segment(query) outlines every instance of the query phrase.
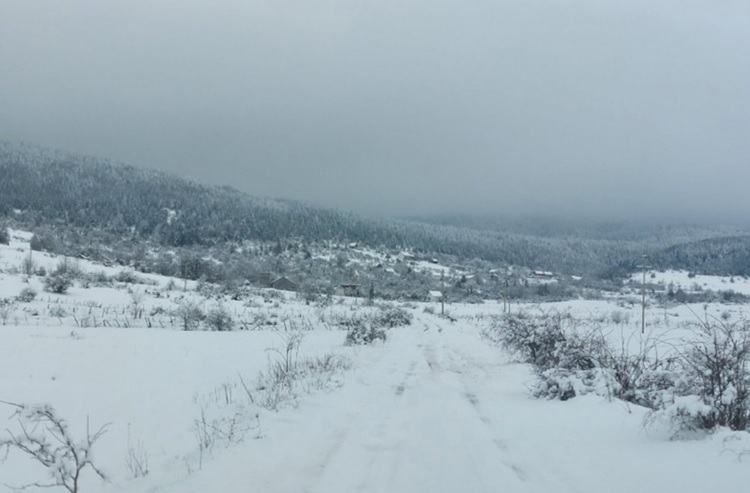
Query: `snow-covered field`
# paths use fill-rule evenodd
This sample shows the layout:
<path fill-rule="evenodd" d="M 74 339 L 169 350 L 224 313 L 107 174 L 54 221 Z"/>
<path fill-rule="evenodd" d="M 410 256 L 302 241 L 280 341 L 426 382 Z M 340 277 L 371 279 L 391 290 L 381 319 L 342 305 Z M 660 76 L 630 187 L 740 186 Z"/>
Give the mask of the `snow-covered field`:
<path fill-rule="evenodd" d="M 750 294 L 750 279 L 737 276 L 714 276 L 698 275 L 692 274 L 686 271 L 666 271 L 664 272 L 652 271 L 648 273 L 647 282 L 663 286 L 665 290 L 671 285 L 675 291 L 681 289 L 687 292 L 693 292 L 702 290 L 721 291 L 726 291 L 731 290 L 735 292 L 747 295 Z M 642 274 L 634 274 L 631 279 L 635 284 L 640 285 L 642 278 Z"/>
<path fill-rule="evenodd" d="M 74 437 L 85 438 L 87 419 L 92 431 L 107 423 L 106 433 L 93 445 L 94 461 L 110 479 L 105 483 L 90 470 L 83 471 L 80 492 L 356 492 L 669 492 L 744 491 L 750 483 L 749 434 L 721 431 L 699 441 L 672 441 L 646 433 L 642 426 L 645 409 L 591 395 L 564 402 L 530 398 L 532 371 L 480 337 L 485 317 L 502 312 L 502 304 L 448 305 L 453 322 L 425 312 L 423 303 L 404 307 L 414 315 L 412 326 L 389 329 L 387 341 L 369 346 L 344 347 L 345 332 L 331 324 L 332 319 L 376 309 L 356 305 L 352 299 L 336 298 L 330 306 L 310 305 L 288 293 L 251 292 L 245 300 L 204 299 L 191 283 L 185 293 L 180 280 L 141 275 L 149 284 L 116 283 L 109 287 L 72 287 L 66 295 L 44 293 L 38 276 L 25 281 L 18 270 L 29 247 L 18 234 L 10 247 L 0 246 L 0 299 L 15 297 L 26 286 L 39 292 L 34 301 L 16 304 L 0 329 L 0 400 L 12 403 L 49 403 L 68 423 Z M 256 392 L 256 376 L 280 359 L 294 327 L 303 331 L 297 359 L 336 354 L 352 365 L 324 382 L 296 389 L 295 396 L 274 411 L 249 400 L 239 377 Z M 602 320 L 614 338 L 629 337 L 640 330 L 640 307 L 625 299 L 554 304 Z M 208 308 L 219 303 L 250 329 L 230 332 L 184 331 L 169 313 L 187 298 Z M 647 330 L 652 334 L 683 338 L 682 323 L 702 315 L 742 317 L 745 306 L 648 307 Z M 0 464 L 0 489 L 50 480 L 44 468 L 15 449 Z M 237 418 L 234 438 L 217 441 L 201 452 L 201 423 L 228 417 Z M 19 430 L 12 406 L 0 403 L 0 440 Z M 122 268 L 106 268 L 80 260 L 80 270 L 116 274 Z M 147 460 L 148 474 L 133 479 L 132 459 Z M 35 261 L 52 270 L 60 260 L 35 253 Z M 142 307 L 140 318 L 132 309 L 135 299 Z M 55 491 L 31 486 L 27 491 Z"/>

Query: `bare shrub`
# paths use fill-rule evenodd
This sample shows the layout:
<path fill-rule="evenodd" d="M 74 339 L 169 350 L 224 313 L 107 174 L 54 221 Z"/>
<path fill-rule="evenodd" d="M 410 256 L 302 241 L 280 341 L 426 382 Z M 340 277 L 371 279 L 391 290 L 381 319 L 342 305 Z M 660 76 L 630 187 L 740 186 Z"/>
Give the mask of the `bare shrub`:
<path fill-rule="evenodd" d="M 206 454 L 211 452 L 216 446 L 228 447 L 246 440 L 250 436 L 260 438 L 260 420 L 252 393 L 240 375 L 238 381 L 228 381 L 215 388 L 212 392 L 194 396 L 194 402 L 200 406 L 200 414 L 194 421 L 194 432 L 197 444 L 197 456 L 198 468 L 202 467 L 203 460 Z M 241 385 L 245 392 L 237 391 Z"/>
<path fill-rule="evenodd" d="M 272 348 L 268 350 L 278 355 L 276 359 L 269 359 L 268 366 L 265 371 L 260 372 L 256 380 L 255 393 L 253 399 L 258 405 L 271 410 L 278 410 L 284 402 L 293 401 L 296 397 L 293 387 L 297 368 L 299 347 L 303 337 L 302 332 L 291 332 L 283 335 L 284 345 L 280 348 Z"/>
<path fill-rule="evenodd" d="M 336 380 L 336 376 L 341 372 L 350 368 L 351 364 L 349 360 L 341 356 L 330 353 L 324 354 L 326 355 L 302 359 L 299 363 L 297 379 L 298 379 L 302 388 L 306 392 L 312 392 L 326 390 L 332 387 L 336 387 L 340 385 L 342 381 Z"/>
<path fill-rule="evenodd" d="M 104 271 L 99 271 L 95 272 L 88 273 L 84 276 L 89 286 L 108 287 L 113 285 L 113 279 Z"/>
<path fill-rule="evenodd" d="M 542 371 L 554 368 L 577 369 L 588 370 L 595 367 L 595 355 L 599 350 L 599 346 L 604 343 L 600 333 L 592 329 L 582 335 L 577 331 L 583 323 L 568 312 L 560 312 L 555 310 L 545 311 L 540 309 L 537 313 L 524 312 L 508 313 L 495 319 L 492 327 L 488 330 L 490 336 L 524 361 L 532 364 Z"/>
<path fill-rule="evenodd" d="M 273 348 L 269 350 L 275 353 L 279 356 L 275 364 L 283 374 L 291 374 L 295 368 L 299 353 L 299 349 L 304 336 L 303 332 L 298 332 L 289 332 L 283 335 L 284 345 L 280 348 Z"/>
<path fill-rule="evenodd" d="M 665 401 L 669 400 L 672 391 L 680 375 L 677 360 L 675 356 L 660 359 L 658 347 L 661 343 L 660 339 L 648 336 L 643 337 L 639 334 L 633 333 L 628 337 L 621 336 L 621 342 L 618 349 L 608 344 L 601 344 L 597 359 L 597 364 L 610 370 L 617 385 L 613 389 L 615 396 L 626 401 L 635 403 L 653 409 L 661 407 Z M 638 346 L 635 351 L 631 350 L 633 338 L 637 338 Z"/>
<path fill-rule="evenodd" d="M 664 434 L 671 439 L 684 439 L 701 438 L 712 432 L 717 427 L 717 418 L 715 409 L 705 404 L 699 396 L 693 395 L 675 396 L 671 402 L 666 404 L 661 408 L 653 410 L 644 417 L 643 425 L 646 430 L 652 433 Z"/>
<path fill-rule="evenodd" d="M 219 304 L 210 309 L 205 318 L 205 323 L 211 330 L 218 331 L 230 331 L 234 329 L 235 323 L 231 314 L 224 306 Z"/>
<path fill-rule="evenodd" d="M 574 397 L 593 393 L 599 395 L 613 396 L 616 385 L 611 372 L 603 368 L 577 369 L 552 368 L 544 370 L 537 371 L 538 380 L 531 388 L 533 396 L 565 401 Z"/>
<path fill-rule="evenodd" d="M 258 375 L 255 388 L 251 392 L 242 380 L 241 381 L 250 401 L 260 406 L 274 411 L 279 409 L 288 403 L 296 402 L 297 395 L 301 392 L 310 392 L 323 390 L 340 385 L 341 381 L 336 379 L 336 375 L 350 367 L 349 361 L 343 357 L 331 354 L 309 358 L 299 359 L 298 354 L 303 334 L 297 331 L 284 335 L 284 346 L 269 350 L 277 354 L 277 358 L 269 360 L 267 369 Z"/>
<path fill-rule="evenodd" d="M 71 435 L 66 421 L 57 415 L 53 407 L 48 405 L 37 405 L 15 404 L 3 402 L 16 408 L 14 415 L 17 419 L 21 433 L 8 432 L 10 438 L 0 441 L 0 448 L 16 449 L 22 452 L 46 468 L 52 477 L 51 482 L 37 482 L 21 488 L 33 487 L 45 488 L 59 486 L 64 487 L 69 493 L 78 493 L 81 474 L 86 469 L 90 469 L 103 480 L 107 480 L 106 476 L 94 463 L 92 457 L 92 449 L 97 440 L 106 432 L 106 424 L 93 433 L 90 432 L 88 418 L 87 422 L 86 439 L 77 442 Z"/>
<path fill-rule="evenodd" d="M 199 452 L 199 468 L 201 468 L 205 454 L 210 453 L 217 444 L 227 447 L 244 441 L 250 431 L 259 429 L 259 424 L 257 425 L 249 419 L 247 410 L 236 406 L 228 405 L 223 407 L 217 407 L 213 409 L 213 414 L 210 416 L 205 406 L 201 407 L 200 416 L 194 420 L 194 430 Z M 259 414 L 254 413 L 255 421 L 259 423 Z"/>
<path fill-rule="evenodd" d="M 52 317 L 59 318 L 63 318 L 67 316 L 68 314 L 64 307 L 58 304 L 49 308 L 49 316 Z"/>
<path fill-rule="evenodd" d="M 384 308 L 381 312 L 376 314 L 373 319 L 374 324 L 380 327 L 392 328 L 402 326 L 406 326 L 411 325 L 413 318 L 412 314 L 402 308 Z"/>
<path fill-rule="evenodd" d="M 2 298 L 0 301 L 0 320 L 4 326 L 6 324 L 8 319 L 10 315 L 15 309 L 15 303 L 8 298 Z"/>
<path fill-rule="evenodd" d="M 139 319 L 143 316 L 145 296 L 143 292 L 137 289 L 133 289 L 129 291 L 130 299 L 129 309 L 132 319 Z"/>
<path fill-rule="evenodd" d="M 47 233 L 35 233 L 30 240 L 30 246 L 31 250 L 36 251 L 41 251 L 54 252 L 57 247 L 57 242 L 53 236 Z"/>
<path fill-rule="evenodd" d="M 619 310 L 611 311 L 610 318 L 611 322 L 617 325 L 627 325 L 630 321 L 630 316 L 629 312 L 624 312 Z"/>
<path fill-rule="evenodd" d="M 56 271 L 45 277 L 44 282 L 45 290 L 57 294 L 64 294 L 72 286 L 73 282 L 72 278 L 68 273 Z"/>
<path fill-rule="evenodd" d="M 35 299 L 37 295 L 37 291 L 30 287 L 26 287 L 16 296 L 16 300 L 21 303 L 29 303 Z"/>
<path fill-rule="evenodd" d="M 201 321 L 205 319 L 205 315 L 199 305 L 195 302 L 185 299 L 178 303 L 178 306 L 174 314 L 180 319 L 180 324 L 185 331 L 196 330 L 199 328 Z"/>
<path fill-rule="evenodd" d="M 564 400 L 590 392 L 618 398 L 651 408 L 643 424 L 651 430 L 666 426 L 673 438 L 702 435 L 723 426 L 736 430 L 750 430 L 750 324 L 743 320 L 731 322 L 726 319 L 706 317 L 691 324 L 694 334 L 679 346 L 673 346 L 666 358 L 660 358 L 658 348 L 664 345 L 662 341 L 647 337 L 639 340 L 635 349 L 632 339 L 621 338 L 620 348 L 610 346 L 595 320 L 576 320 L 568 313 L 538 311 L 539 313 L 520 312 L 497 318 L 484 332 L 485 336 L 504 346 L 534 367 L 539 380 L 533 389 L 535 395 Z"/>
<path fill-rule="evenodd" d="M 21 271 L 25 276 L 29 277 L 33 275 L 35 271 L 35 264 L 30 254 L 29 256 L 25 256 L 21 263 Z"/>
<path fill-rule="evenodd" d="M 321 356 L 294 360 L 291 366 L 287 370 L 281 361 L 270 362 L 266 371 L 260 373 L 257 379 L 256 387 L 250 398 L 258 405 L 267 409 L 276 411 L 288 404 L 296 402 L 298 394 L 302 392 L 310 393 L 326 390 L 340 386 L 343 382 L 337 376 L 343 371 L 351 367 L 351 363 L 345 358 L 331 353 Z M 248 395 L 252 394 L 248 390 Z"/>
<path fill-rule="evenodd" d="M 707 319 L 695 324 L 696 337 L 687 343 L 687 348 L 682 354 L 686 375 L 693 384 L 693 391 L 700 397 L 702 402 L 714 410 L 715 426 L 726 426 L 734 430 L 746 430 L 750 424 L 750 327 L 746 321 L 729 322 L 711 319 Z"/>
<path fill-rule="evenodd" d="M 128 436 L 126 462 L 126 466 L 129 476 L 133 478 L 145 477 L 149 472 L 149 457 L 144 447 L 143 442 L 139 440 L 134 444 L 131 438 L 130 425 L 128 425 Z"/>
<path fill-rule="evenodd" d="M 631 338 L 622 338 L 619 349 L 610 345 L 599 324 L 600 320 L 592 319 L 577 319 L 567 312 L 547 311 L 539 310 L 538 313 L 528 312 L 511 313 L 495 319 L 491 325 L 483 331 L 484 336 L 505 347 L 525 361 L 533 365 L 539 379 L 532 389 L 535 396 L 564 400 L 589 393 L 618 398 L 652 408 L 657 408 L 671 401 L 680 372 L 675 357 L 660 359 L 657 350 L 658 340 L 650 338 L 639 339 L 637 351 L 631 352 Z"/>
<path fill-rule="evenodd" d="M 688 325 L 694 330 L 694 335 L 678 349 L 678 374 L 662 385 L 672 385 L 663 395 L 662 399 L 644 419 L 644 427 L 650 431 L 667 432 L 670 438 L 689 438 L 700 437 L 723 426 L 738 431 L 750 429 L 750 369 L 748 360 L 750 356 L 750 327 L 746 321 L 731 322 L 708 317 Z"/>
<path fill-rule="evenodd" d="M 131 270 L 122 270 L 114 275 L 114 280 L 118 282 L 129 284 L 134 284 L 141 283 L 141 279 Z"/>
<path fill-rule="evenodd" d="M 344 344 L 348 346 L 370 344 L 378 340 L 385 341 L 387 338 L 386 332 L 371 321 L 364 318 L 359 318 L 350 326 L 347 332 Z"/>
<path fill-rule="evenodd" d="M 344 316 L 331 317 L 331 323 L 347 329 L 345 345 L 361 345 L 370 344 L 378 340 L 384 341 L 388 338 L 385 329 L 409 325 L 413 322 L 413 315 L 403 308 L 394 308 L 387 305 L 382 305 L 380 311 L 372 315 L 358 314 L 354 314 L 348 317 Z"/>

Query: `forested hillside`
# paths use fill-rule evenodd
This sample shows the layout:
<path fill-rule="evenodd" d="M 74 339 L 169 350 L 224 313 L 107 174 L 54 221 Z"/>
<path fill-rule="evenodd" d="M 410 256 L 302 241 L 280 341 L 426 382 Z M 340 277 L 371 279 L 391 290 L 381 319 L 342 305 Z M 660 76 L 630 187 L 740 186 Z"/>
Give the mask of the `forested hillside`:
<path fill-rule="evenodd" d="M 656 268 L 663 269 L 680 269 L 702 274 L 725 275 L 735 275 L 746 276 L 750 275 L 750 236 L 735 236 L 737 237 L 715 238 L 673 246 L 656 253 L 651 261 Z"/>
<path fill-rule="evenodd" d="M 478 218 L 463 216 L 401 220 L 376 220 L 341 211 L 316 207 L 292 201 L 254 197 L 228 187 L 205 186 L 171 175 L 97 158 L 23 144 L 0 142 L 0 220 L 28 228 L 54 228 L 56 238 L 66 241 L 66 251 L 76 251 L 76 241 L 94 236 L 106 242 L 121 241 L 144 242 L 165 247 L 214 247 L 251 241 L 304 245 L 355 242 L 385 252 L 407 250 L 426 256 L 450 256 L 464 262 L 475 259 L 503 266 L 516 266 L 598 278 L 617 275 L 630 268 L 643 254 L 658 255 L 659 266 L 693 269 L 697 266 L 737 274 L 747 267 L 739 260 L 729 262 L 701 260 L 699 252 L 719 244 L 742 252 L 742 238 L 726 243 L 697 244 L 694 255 L 681 246 L 682 255 L 671 255 L 666 248 L 676 244 L 738 234 L 736 229 L 693 226 L 637 225 L 626 223 L 592 223 L 559 220 Z"/>
<path fill-rule="evenodd" d="M 23 222 L 46 223 L 75 227 L 98 228 L 111 233 L 147 238 L 164 245 L 181 246 L 198 244 L 210 245 L 231 240 L 272 240 L 288 238 L 305 238 L 311 241 L 334 239 L 367 240 L 392 245 L 400 242 L 399 232 L 339 211 L 312 208 L 295 202 L 256 198 L 227 187 L 208 187 L 167 174 L 114 163 L 104 160 L 26 145 L 0 144 L 0 173 L 4 178 L 0 184 L 0 213 L 9 216 L 13 210 L 21 211 L 13 216 Z"/>

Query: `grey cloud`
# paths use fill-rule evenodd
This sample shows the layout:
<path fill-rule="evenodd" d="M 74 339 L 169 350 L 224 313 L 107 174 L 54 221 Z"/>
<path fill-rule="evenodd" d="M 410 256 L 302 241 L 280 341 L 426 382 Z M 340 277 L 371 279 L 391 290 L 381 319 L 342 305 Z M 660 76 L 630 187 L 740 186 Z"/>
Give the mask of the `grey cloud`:
<path fill-rule="evenodd" d="M 299 199 L 377 214 L 404 214 L 437 212 L 558 213 L 585 215 L 725 215 L 750 206 L 745 187 L 750 179 L 750 56 L 750 3 L 737 1 L 667 0 L 662 2 L 573 0 L 491 1 L 332 1 L 112 2 L 47 0 L 32 2 L 4 1 L 0 25 L 0 139 L 24 140 L 172 171 L 213 183 L 231 185 L 251 193 Z"/>

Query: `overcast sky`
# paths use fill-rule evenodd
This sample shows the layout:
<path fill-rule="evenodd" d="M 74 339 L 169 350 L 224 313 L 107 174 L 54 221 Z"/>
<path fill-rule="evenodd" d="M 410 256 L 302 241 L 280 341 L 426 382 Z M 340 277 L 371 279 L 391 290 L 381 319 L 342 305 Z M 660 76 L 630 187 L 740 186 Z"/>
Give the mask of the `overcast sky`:
<path fill-rule="evenodd" d="M 457 212 L 640 216 L 727 214 L 750 210 L 750 3 L 746 0 L 197 0 L 158 1 L 0 0 L 0 139 L 35 143 L 175 172 L 205 182 L 230 185 L 254 194 L 295 199 L 372 214 L 394 215 Z"/>

